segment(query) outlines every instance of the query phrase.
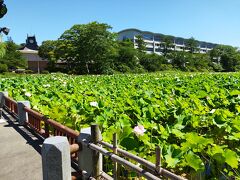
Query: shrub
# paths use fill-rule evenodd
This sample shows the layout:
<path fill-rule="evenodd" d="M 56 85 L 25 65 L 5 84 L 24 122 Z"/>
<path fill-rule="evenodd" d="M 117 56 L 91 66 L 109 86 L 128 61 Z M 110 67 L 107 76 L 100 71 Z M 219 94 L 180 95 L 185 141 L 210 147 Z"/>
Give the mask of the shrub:
<path fill-rule="evenodd" d="M 141 74 L 146 72 L 144 68 L 140 66 L 136 67 L 133 71 L 133 73 L 137 73 Z"/>
<path fill-rule="evenodd" d="M 115 73 L 115 72 L 112 68 L 108 67 L 106 67 L 106 68 L 102 70 L 102 74 L 104 74 L 111 75 Z"/>
<path fill-rule="evenodd" d="M 171 65 L 173 64 L 161 64 L 160 69 L 162 71 L 168 71 L 175 70 L 173 66 Z"/>
<path fill-rule="evenodd" d="M 0 64 L 0 73 L 7 72 L 8 70 L 8 66 L 5 64 Z"/>
<path fill-rule="evenodd" d="M 145 54 L 140 57 L 140 63 L 147 71 L 152 72 L 161 70 L 161 65 L 165 63 L 166 61 L 166 59 L 162 56 L 155 54 Z"/>
<path fill-rule="evenodd" d="M 212 64 L 211 62 L 211 65 L 214 71 L 219 72 L 223 71 L 223 68 L 221 64 L 213 62 Z"/>
<path fill-rule="evenodd" d="M 49 71 L 45 70 L 41 71 L 41 74 L 49 74 Z"/>
<path fill-rule="evenodd" d="M 124 64 L 119 64 L 121 65 L 118 65 L 117 69 L 119 72 L 126 73 L 130 73 L 131 72 L 131 68 Z"/>
<path fill-rule="evenodd" d="M 25 70 L 25 73 L 28 74 L 32 74 L 35 73 L 31 70 Z"/>
<path fill-rule="evenodd" d="M 25 73 L 25 69 L 16 69 L 15 72 L 21 74 Z"/>

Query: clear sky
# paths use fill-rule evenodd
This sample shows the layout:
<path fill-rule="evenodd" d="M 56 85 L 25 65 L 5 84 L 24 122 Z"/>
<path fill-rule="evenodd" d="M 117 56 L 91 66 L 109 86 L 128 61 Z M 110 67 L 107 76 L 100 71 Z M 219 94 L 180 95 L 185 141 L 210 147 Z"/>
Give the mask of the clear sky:
<path fill-rule="evenodd" d="M 24 43 L 27 35 L 36 35 L 39 44 L 45 40 L 56 40 L 66 30 L 75 24 L 81 24 L 96 21 L 109 24 L 113 27 L 112 31 L 116 32 L 128 28 L 136 28 L 143 30 L 172 35 L 187 38 L 193 37 L 196 39 L 215 43 L 226 44 L 236 46 L 240 46 L 240 0 L 117 0 L 41 0 L 4 0 L 8 8 L 8 12 L 0 21 L 2 27 L 7 26 L 12 30 L 9 35 L 17 43 Z"/>

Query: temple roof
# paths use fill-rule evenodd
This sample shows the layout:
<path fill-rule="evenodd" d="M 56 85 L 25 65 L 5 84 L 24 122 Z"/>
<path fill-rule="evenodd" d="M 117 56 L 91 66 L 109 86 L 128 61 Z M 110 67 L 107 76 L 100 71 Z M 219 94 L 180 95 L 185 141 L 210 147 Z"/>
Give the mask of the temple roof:
<path fill-rule="evenodd" d="M 36 38 L 35 36 L 28 36 L 27 34 L 26 44 L 21 48 L 20 49 L 20 50 L 24 50 L 26 48 L 30 50 L 38 50 L 39 47 L 37 43 Z"/>

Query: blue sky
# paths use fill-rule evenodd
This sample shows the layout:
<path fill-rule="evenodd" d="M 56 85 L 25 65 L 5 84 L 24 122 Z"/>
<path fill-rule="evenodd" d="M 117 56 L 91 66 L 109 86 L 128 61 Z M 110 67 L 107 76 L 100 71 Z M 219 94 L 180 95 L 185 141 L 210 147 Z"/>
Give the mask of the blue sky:
<path fill-rule="evenodd" d="M 196 39 L 211 42 L 236 46 L 240 46 L 240 0 L 117 0 L 68 0 L 40 0 L 36 1 L 32 0 L 4 0 L 8 8 L 8 13 L 0 21 L 2 27 L 7 26 L 12 30 L 9 35 L 17 43 L 24 43 L 27 35 L 36 35 L 39 44 L 45 40 L 55 40 L 66 30 L 75 24 L 81 24 L 95 21 L 107 23 L 113 27 L 112 31 L 116 32 L 128 28 L 134 28 L 188 38 L 193 37 Z"/>

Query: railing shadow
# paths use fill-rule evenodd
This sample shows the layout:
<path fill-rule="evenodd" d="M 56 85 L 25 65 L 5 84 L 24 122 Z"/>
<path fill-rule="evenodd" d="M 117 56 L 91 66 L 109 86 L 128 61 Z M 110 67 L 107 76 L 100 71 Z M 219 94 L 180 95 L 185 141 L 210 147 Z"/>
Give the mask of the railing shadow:
<path fill-rule="evenodd" d="M 42 145 L 45 139 L 34 131 L 34 130 L 26 126 L 21 126 L 23 125 L 18 124 L 17 119 L 17 117 L 10 113 L 9 113 L 5 110 L 4 109 L 2 115 L 5 120 L 9 123 L 3 126 L 6 127 L 12 128 L 17 132 L 26 140 L 26 144 L 28 144 L 34 148 L 36 152 L 37 151 L 41 156 L 41 151 Z M 74 170 L 73 172 L 78 171 L 79 171 L 78 165 L 74 162 L 72 160 L 71 165 Z"/>
<path fill-rule="evenodd" d="M 25 126 L 19 125 L 16 118 L 12 116 L 12 115 L 8 113 L 4 110 L 2 116 L 3 114 L 4 119 L 6 120 L 8 124 L 7 124 L 3 127 L 10 127 L 14 129 L 17 132 L 26 140 L 26 144 L 29 144 L 31 146 L 41 155 L 41 147 L 43 143 L 44 139 L 29 128 Z"/>

